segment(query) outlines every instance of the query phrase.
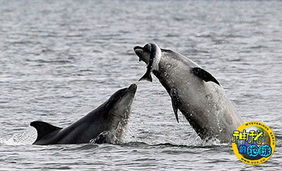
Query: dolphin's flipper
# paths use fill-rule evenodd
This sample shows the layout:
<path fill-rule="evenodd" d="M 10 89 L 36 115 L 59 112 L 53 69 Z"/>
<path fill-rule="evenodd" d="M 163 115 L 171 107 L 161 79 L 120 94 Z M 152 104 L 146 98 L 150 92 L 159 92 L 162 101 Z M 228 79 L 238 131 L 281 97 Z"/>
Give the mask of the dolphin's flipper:
<path fill-rule="evenodd" d="M 192 69 L 192 73 L 200 78 L 205 81 L 207 81 L 205 82 L 211 81 L 219 85 L 220 85 L 218 81 L 208 72 L 201 68 L 197 67 L 193 68 Z"/>
<path fill-rule="evenodd" d="M 147 71 L 139 80 L 139 81 L 144 80 L 146 80 L 152 82 L 152 78 L 151 74 L 149 70 L 147 70 Z"/>
<path fill-rule="evenodd" d="M 45 122 L 41 121 L 34 121 L 30 123 L 30 126 L 33 126 L 37 131 L 37 138 L 35 142 L 39 140 L 45 136 L 55 131 L 61 130 L 62 128 L 57 127 Z"/>
<path fill-rule="evenodd" d="M 178 115 L 177 111 L 178 113 L 179 104 L 180 102 L 177 90 L 174 88 L 173 87 L 170 91 L 170 96 L 172 101 L 172 105 L 175 115 L 177 122 L 179 123 Z"/>

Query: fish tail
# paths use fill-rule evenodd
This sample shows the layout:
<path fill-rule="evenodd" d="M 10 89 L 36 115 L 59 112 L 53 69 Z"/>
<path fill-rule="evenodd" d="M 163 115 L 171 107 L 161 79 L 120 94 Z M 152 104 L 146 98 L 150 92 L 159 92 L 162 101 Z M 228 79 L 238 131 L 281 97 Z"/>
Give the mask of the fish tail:
<path fill-rule="evenodd" d="M 139 81 L 146 80 L 152 82 L 152 77 L 150 73 L 151 72 L 146 72 L 139 80 Z"/>

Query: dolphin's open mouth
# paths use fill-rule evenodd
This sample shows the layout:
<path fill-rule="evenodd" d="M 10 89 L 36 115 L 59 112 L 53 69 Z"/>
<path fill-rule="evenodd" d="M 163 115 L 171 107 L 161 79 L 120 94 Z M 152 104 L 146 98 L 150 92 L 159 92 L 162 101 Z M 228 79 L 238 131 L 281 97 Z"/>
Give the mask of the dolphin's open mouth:
<path fill-rule="evenodd" d="M 142 60 L 143 48 L 139 46 L 134 47 L 134 50 L 137 56 L 139 57 L 139 61 L 141 61 Z"/>
<path fill-rule="evenodd" d="M 151 51 L 151 46 L 150 44 L 146 44 L 144 47 L 138 46 L 134 47 L 134 50 L 136 54 L 139 58 L 139 61 L 143 61 L 147 64 L 149 63 L 149 59 L 152 52 Z"/>
<path fill-rule="evenodd" d="M 149 43 L 147 44 L 143 47 L 139 46 L 136 46 L 133 48 L 136 54 L 139 58 L 139 61 L 143 61 L 147 64 L 149 64 L 150 58 L 155 58 L 157 54 L 158 55 L 162 54 L 161 53 L 161 49 L 158 46 L 157 44 L 153 43 Z"/>
<path fill-rule="evenodd" d="M 135 46 L 134 49 L 135 52 L 139 50 L 143 50 L 143 47 L 137 46 Z"/>

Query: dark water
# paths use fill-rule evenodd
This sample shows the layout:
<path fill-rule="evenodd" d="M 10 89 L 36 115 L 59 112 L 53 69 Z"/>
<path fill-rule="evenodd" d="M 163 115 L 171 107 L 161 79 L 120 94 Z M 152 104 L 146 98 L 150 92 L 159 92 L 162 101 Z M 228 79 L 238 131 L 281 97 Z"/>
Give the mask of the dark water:
<path fill-rule="evenodd" d="M 1 125 L 0 136 L 0 170 L 23 169 L 72 169 L 79 170 L 86 169 L 109 170 L 172 170 L 177 169 L 188 170 L 281 170 L 282 108 L 281 102 L 282 98 L 282 2 L 278 1 L 151 1 L 73 1 L 62 0 L 58 1 L 8 1 L 0 0 L 0 121 Z M 140 82 L 134 103 L 128 131 L 123 144 L 119 145 L 104 144 L 35 146 L 30 145 L 32 141 L 31 131 L 28 126 L 32 120 L 42 120 L 64 127 L 75 121 L 99 105 L 118 89 L 137 81 L 145 72 L 145 63 L 140 63 L 132 48 L 137 45 L 143 45 L 148 42 L 157 42 L 161 47 L 176 50 L 187 56 L 211 72 L 221 83 L 225 89 L 226 93 L 235 104 L 239 112 L 246 121 L 253 120 L 263 121 L 274 130 L 278 141 L 275 155 L 267 162 L 259 166 L 248 166 L 237 160 L 230 146 L 214 142 L 206 144 L 199 139 L 184 118 L 180 116 L 180 124 L 175 121 L 169 96 L 155 77 L 153 83 Z"/>

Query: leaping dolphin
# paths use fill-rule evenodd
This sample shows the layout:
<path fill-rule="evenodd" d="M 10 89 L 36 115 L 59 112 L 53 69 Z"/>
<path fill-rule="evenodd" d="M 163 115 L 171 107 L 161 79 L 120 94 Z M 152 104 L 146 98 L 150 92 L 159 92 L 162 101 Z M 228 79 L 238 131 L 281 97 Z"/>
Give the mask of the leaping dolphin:
<path fill-rule="evenodd" d="M 105 102 L 97 108 L 79 120 L 68 127 L 64 128 L 57 127 L 45 122 L 39 121 L 35 121 L 30 123 L 37 131 L 37 140 L 33 143 L 39 145 L 56 144 L 71 144 L 88 143 L 91 141 L 97 143 L 119 143 L 125 129 L 127 125 L 130 113 L 131 105 L 133 101 L 137 86 L 136 84 L 132 84 L 127 88 L 121 89 L 116 92 Z"/>
<path fill-rule="evenodd" d="M 144 47 L 136 46 L 134 50 L 137 56 L 148 65 L 146 69 L 150 69 L 146 75 L 150 75 L 150 71 L 159 79 L 160 83 L 164 86 L 171 98 L 173 109 L 178 123 L 178 116 L 177 112 L 179 109 L 199 136 L 204 139 L 216 138 L 222 142 L 230 142 L 232 133 L 236 129 L 242 124 L 242 119 L 237 113 L 232 103 L 227 98 L 221 85 L 210 73 L 203 69 L 196 63 L 184 56 L 171 50 L 164 49 L 160 49 L 157 44 L 146 44 Z M 152 63 L 156 66 L 151 67 Z M 159 61 L 151 61 L 155 59 Z"/>

